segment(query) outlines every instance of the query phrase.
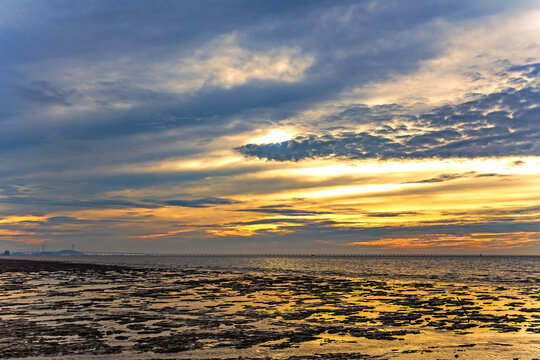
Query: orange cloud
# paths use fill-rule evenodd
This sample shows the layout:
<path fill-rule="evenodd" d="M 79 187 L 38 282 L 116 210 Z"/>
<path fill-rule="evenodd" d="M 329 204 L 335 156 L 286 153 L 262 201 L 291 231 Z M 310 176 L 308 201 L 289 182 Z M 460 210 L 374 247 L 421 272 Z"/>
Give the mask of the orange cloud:
<path fill-rule="evenodd" d="M 150 238 L 165 237 L 172 236 L 177 234 L 186 232 L 193 231 L 193 229 L 183 229 L 181 230 L 169 231 L 165 233 L 161 233 L 145 235 L 137 236 L 132 236 L 132 238 Z"/>
<path fill-rule="evenodd" d="M 26 233 L 18 231 L 13 231 L 2 229 L 0 229 L 0 236 L 12 236 L 21 235 L 25 235 Z"/>
<path fill-rule="evenodd" d="M 458 247 L 478 249 L 507 249 L 524 247 L 533 243 L 540 243 L 540 233 L 520 232 L 512 233 L 473 233 L 465 235 L 432 234 L 408 237 L 384 237 L 378 240 L 362 242 L 352 242 L 345 245 L 352 246 L 372 246 L 384 249 L 420 249 L 438 247 Z"/>
<path fill-rule="evenodd" d="M 23 222 L 28 221 L 44 221 L 48 218 L 44 216 L 22 215 L 24 216 L 11 216 L 4 218 L 0 219 L 0 223 L 11 224 Z"/>

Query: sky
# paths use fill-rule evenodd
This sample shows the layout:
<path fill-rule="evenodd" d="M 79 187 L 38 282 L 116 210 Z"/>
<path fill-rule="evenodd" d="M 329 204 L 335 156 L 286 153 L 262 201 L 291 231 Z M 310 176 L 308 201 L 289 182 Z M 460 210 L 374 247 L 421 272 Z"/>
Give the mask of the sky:
<path fill-rule="evenodd" d="M 88 251 L 149 252 L 156 253 L 339 254 L 540 254 L 540 4 L 536 1 L 438 0 L 302 1 L 99 1 L 5 0 L 0 3 L 0 243 L 0 248 L 16 251 L 69 249 Z"/>

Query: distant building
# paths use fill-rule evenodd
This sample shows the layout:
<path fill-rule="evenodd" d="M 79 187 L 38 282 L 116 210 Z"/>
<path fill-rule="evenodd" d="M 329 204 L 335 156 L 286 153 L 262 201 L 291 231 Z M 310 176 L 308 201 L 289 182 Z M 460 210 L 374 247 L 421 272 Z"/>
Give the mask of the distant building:
<path fill-rule="evenodd" d="M 10 251 L 9 250 L 5 250 L 4 253 L 4 255 L 9 256 L 10 255 Z"/>

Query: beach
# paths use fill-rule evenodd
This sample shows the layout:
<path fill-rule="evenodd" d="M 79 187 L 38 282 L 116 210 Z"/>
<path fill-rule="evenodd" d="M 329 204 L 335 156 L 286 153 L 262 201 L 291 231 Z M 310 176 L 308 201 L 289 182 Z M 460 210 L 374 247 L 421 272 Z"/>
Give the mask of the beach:
<path fill-rule="evenodd" d="M 105 257 L 101 264 L 71 256 L 68 261 L 51 261 L 6 258 L 0 258 L 0 358 L 131 359 L 463 359 L 540 359 L 540 292 L 537 267 L 511 280 L 500 278 L 496 281 L 457 279 L 451 281 L 439 276 L 404 277 L 373 275 L 353 276 L 349 273 L 338 273 L 262 268 L 114 265 L 121 260 Z M 296 261 L 310 262 L 309 258 Z"/>

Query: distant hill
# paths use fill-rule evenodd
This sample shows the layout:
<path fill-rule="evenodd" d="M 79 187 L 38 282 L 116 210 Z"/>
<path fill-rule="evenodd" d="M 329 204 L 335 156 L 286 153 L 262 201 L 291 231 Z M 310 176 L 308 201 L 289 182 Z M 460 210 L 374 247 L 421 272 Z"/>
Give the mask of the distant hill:
<path fill-rule="evenodd" d="M 29 256 L 27 255 L 36 256 L 78 256 L 87 255 L 83 252 L 67 249 L 65 250 L 56 251 L 34 252 L 17 252 L 11 253 L 11 255 L 16 256 Z"/>

